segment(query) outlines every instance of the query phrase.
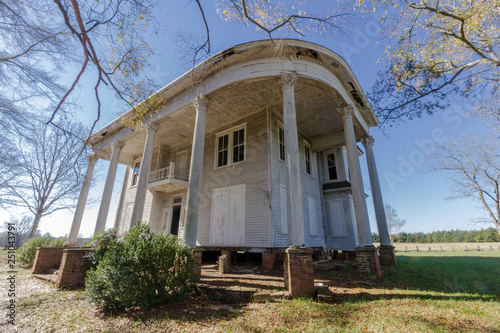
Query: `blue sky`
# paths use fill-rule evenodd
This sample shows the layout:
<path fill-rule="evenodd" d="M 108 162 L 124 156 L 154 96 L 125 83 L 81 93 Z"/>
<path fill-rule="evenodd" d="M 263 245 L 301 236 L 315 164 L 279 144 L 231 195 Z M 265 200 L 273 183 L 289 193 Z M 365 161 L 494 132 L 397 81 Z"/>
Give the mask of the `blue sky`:
<path fill-rule="evenodd" d="M 488 224 L 474 225 L 469 219 L 484 215 L 477 202 L 465 199 L 451 201 L 446 199 L 449 194 L 446 174 L 439 172 L 425 173 L 425 157 L 433 149 L 429 143 L 436 132 L 450 137 L 467 133 L 487 130 L 485 125 L 464 116 L 465 110 L 457 105 L 442 113 L 417 119 L 381 130 L 373 128 L 371 133 L 375 139 L 374 149 L 385 203 L 390 203 L 407 222 L 403 230 L 410 232 L 458 229 L 478 229 L 493 226 Z M 301 39 L 322 45 L 338 53 L 348 62 L 366 93 L 376 79 L 376 72 L 384 69 L 383 62 L 378 62 L 384 51 L 378 31 L 378 24 L 375 18 L 367 17 L 354 23 L 342 34 L 324 34 L 318 37 L 311 33 Z M 185 31 L 202 36 L 204 27 L 195 2 L 171 1 L 157 13 L 158 20 L 164 27 L 165 33 L 153 36 L 151 41 L 157 48 L 158 55 L 153 59 L 153 76 L 163 87 L 189 69 L 191 64 L 182 59 L 175 38 L 178 31 Z M 233 22 L 229 25 L 216 14 L 216 1 L 203 1 L 212 39 L 212 51 L 216 53 L 237 44 L 267 38 L 266 34 Z M 43 219 L 40 228 L 43 233 L 48 232 L 56 236 L 68 235 L 73 217 L 72 212 L 59 212 Z M 96 118 L 96 108 L 92 87 L 93 78 L 90 72 L 85 79 L 79 93 L 84 112 L 79 115 L 82 121 L 89 124 Z M 121 106 L 109 92 L 103 91 L 103 115 L 96 128 L 102 127 L 116 118 Z M 118 170 L 107 227 L 113 226 L 125 168 L 121 166 Z M 98 208 L 98 204 L 86 208 L 80 233 L 86 236 L 91 235 L 94 229 Z M 96 184 L 90 195 L 99 200 L 102 193 L 103 182 Z M 370 210 L 372 230 L 377 230 L 370 196 L 367 200 Z M 369 194 L 369 182 L 364 157 L 361 161 L 364 174 L 364 182 Z M 101 160 L 98 165 L 105 177 L 108 163 Z M 68 73 L 67 80 L 71 82 L 73 73 Z M 289 38 L 300 38 L 296 34 Z"/>

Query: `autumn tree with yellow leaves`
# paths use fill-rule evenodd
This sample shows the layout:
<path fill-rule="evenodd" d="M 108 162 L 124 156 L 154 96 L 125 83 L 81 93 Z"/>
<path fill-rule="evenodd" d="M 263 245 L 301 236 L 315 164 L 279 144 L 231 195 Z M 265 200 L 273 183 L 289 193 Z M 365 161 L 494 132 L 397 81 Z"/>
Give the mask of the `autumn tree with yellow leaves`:
<path fill-rule="evenodd" d="M 422 0 L 418 1 L 404 0 L 373 0 L 370 9 L 376 8 L 385 10 L 381 19 L 381 30 L 386 38 L 386 69 L 381 71 L 370 95 L 372 105 L 383 122 L 419 117 L 425 114 L 432 114 L 458 101 L 462 104 L 467 100 L 476 111 L 498 118 L 500 106 L 498 92 L 500 81 L 500 0 Z"/>

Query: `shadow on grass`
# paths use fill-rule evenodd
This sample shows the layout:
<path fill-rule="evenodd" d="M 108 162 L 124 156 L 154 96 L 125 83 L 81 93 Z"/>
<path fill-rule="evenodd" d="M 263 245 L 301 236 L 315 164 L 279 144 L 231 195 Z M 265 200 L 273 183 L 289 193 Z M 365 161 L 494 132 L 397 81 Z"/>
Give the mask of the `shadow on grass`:
<path fill-rule="evenodd" d="M 398 256 L 398 265 L 386 268 L 384 280 L 384 287 L 405 289 L 409 288 L 417 290 L 458 293 L 470 293 L 474 294 L 500 296 L 500 257 L 462 256 Z"/>

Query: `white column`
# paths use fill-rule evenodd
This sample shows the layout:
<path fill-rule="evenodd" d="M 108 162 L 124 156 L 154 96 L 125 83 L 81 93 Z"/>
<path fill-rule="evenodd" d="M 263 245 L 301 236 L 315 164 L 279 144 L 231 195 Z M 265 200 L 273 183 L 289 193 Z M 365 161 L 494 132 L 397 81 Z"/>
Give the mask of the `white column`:
<path fill-rule="evenodd" d="M 367 137 L 362 140 L 365 148 L 368 168 L 373 200 L 376 218 L 381 245 L 386 246 L 390 246 L 391 244 L 387 223 L 383 199 L 377 170 L 373 151 L 373 147 L 374 139 L 371 137 Z"/>
<path fill-rule="evenodd" d="M 138 179 L 134 204 L 131 218 L 130 227 L 131 227 L 137 222 L 142 220 L 146 196 L 148 185 L 148 180 L 151 167 L 151 163 L 154 145 L 155 135 L 158 129 L 158 125 L 152 123 L 145 125 L 145 128 L 147 133 L 146 140 L 143 152 Z"/>
<path fill-rule="evenodd" d="M 119 156 L 120 152 L 124 145 L 124 144 L 118 141 L 113 142 L 112 154 L 110 164 L 108 170 L 107 176 L 101 201 L 100 208 L 98 213 L 94 235 L 104 230 L 109 210 L 110 203 L 116 174 Z"/>
<path fill-rule="evenodd" d="M 305 245 L 302 195 L 301 183 L 300 162 L 296 115 L 294 89 L 297 78 L 296 74 L 281 73 L 280 83 L 283 91 L 283 112 L 284 124 L 285 146 L 285 156 L 287 168 L 287 213 L 288 235 L 288 245 L 302 247 Z"/>
<path fill-rule="evenodd" d="M 359 239 L 359 247 L 373 246 L 365 195 L 359 159 L 353 122 L 353 118 L 354 112 L 353 107 L 350 105 L 338 110 L 343 119 L 344 132 L 349 169 L 355 216 Z"/>
<path fill-rule="evenodd" d="M 83 182 L 74 217 L 69 235 L 67 243 L 71 244 L 76 244 L 77 240 L 86 203 L 91 183 L 94 167 L 96 162 L 98 158 L 95 154 L 92 154 L 87 157 L 88 161 L 88 165 L 85 176 Z"/>
<path fill-rule="evenodd" d="M 194 132 L 189 175 L 189 182 L 187 196 L 184 224 L 184 238 L 186 245 L 192 248 L 196 248 L 196 241 L 198 225 L 198 216 L 201 187 L 203 164 L 204 147 L 205 139 L 205 127 L 206 111 L 208 103 L 208 100 L 203 94 L 193 99 L 193 103 L 196 109 L 196 116 Z"/>

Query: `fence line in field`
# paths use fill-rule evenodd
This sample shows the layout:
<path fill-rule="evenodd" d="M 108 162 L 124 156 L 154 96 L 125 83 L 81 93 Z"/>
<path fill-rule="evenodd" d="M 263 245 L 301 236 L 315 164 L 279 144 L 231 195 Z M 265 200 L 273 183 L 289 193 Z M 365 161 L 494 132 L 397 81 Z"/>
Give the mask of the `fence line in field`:
<path fill-rule="evenodd" d="M 500 251 L 500 245 L 489 245 L 481 247 L 480 245 L 472 245 L 466 246 L 468 245 L 458 246 L 445 246 L 444 250 L 442 245 L 438 246 L 433 246 L 435 247 L 425 245 L 413 246 L 398 246 L 396 243 L 395 248 L 395 252 L 450 252 L 473 251 Z"/>

